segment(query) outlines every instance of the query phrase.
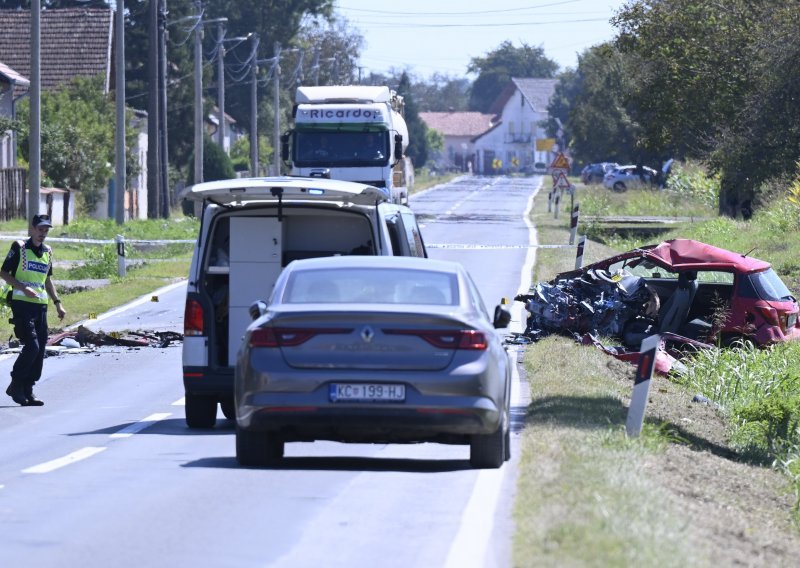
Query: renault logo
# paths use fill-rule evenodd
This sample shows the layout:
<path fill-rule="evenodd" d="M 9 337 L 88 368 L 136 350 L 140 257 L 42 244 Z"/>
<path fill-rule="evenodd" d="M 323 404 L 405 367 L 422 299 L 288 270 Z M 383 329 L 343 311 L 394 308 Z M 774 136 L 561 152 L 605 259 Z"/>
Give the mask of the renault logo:
<path fill-rule="evenodd" d="M 366 343 L 370 343 L 374 337 L 375 333 L 373 329 L 369 326 L 365 326 L 361 331 L 361 336 L 362 340 Z"/>

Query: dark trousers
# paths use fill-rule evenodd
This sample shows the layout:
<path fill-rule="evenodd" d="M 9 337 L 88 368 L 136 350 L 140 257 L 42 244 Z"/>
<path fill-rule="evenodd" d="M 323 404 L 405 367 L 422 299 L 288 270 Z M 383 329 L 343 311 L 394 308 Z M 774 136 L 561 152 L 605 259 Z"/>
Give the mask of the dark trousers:
<path fill-rule="evenodd" d="M 41 375 L 48 336 L 47 319 L 47 306 L 43 304 L 36 304 L 29 302 L 14 300 L 11 303 L 15 333 L 22 347 L 21 351 L 12 368 L 11 377 L 13 382 L 32 387 Z"/>

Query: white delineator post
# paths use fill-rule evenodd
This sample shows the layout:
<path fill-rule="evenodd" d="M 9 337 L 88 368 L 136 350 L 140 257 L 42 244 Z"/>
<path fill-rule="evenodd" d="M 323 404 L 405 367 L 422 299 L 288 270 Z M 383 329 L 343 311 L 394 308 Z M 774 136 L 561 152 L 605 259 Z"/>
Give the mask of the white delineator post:
<path fill-rule="evenodd" d="M 585 235 L 581 235 L 578 241 L 576 256 L 575 269 L 581 268 L 583 264 L 583 260 L 586 237 Z"/>
<path fill-rule="evenodd" d="M 115 238 L 117 248 L 118 262 L 118 276 L 122 277 L 126 276 L 125 245 L 125 241 L 124 236 L 118 234 Z"/>
<path fill-rule="evenodd" d="M 577 235 L 577 231 L 579 215 L 579 204 L 573 207 L 571 215 L 570 233 L 570 237 L 569 244 L 571 245 L 575 244 L 575 239 Z"/>
<path fill-rule="evenodd" d="M 648 400 L 650 386 L 658 348 L 660 343 L 660 335 L 656 334 L 645 338 L 642 342 L 640 350 L 641 355 L 635 379 L 634 386 L 626 422 L 626 434 L 631 437 L 637 437 L 641 434 L 645 412 Z"/>

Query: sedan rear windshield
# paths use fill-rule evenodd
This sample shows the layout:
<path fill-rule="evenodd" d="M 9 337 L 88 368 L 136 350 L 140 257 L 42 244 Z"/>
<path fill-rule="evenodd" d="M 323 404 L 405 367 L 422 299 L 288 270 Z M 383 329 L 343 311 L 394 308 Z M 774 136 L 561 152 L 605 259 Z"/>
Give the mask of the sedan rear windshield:
<path fill-rule="evenodd" d="M 794 299 L 793 295 L 772 268 L 748 275 L 749 280 L 755 289 L 760 299 L 768 301 L 786 301 Z"/>
<path fill-rule="evenodd" d="M 453 274 L 433 271 L 372 268 L 363 269 L 319 269 L 298 271 L 291 275 L 282 298 L 283 303 L 356 303 L 454 305 L 459 304 L 457 277 Z"/>

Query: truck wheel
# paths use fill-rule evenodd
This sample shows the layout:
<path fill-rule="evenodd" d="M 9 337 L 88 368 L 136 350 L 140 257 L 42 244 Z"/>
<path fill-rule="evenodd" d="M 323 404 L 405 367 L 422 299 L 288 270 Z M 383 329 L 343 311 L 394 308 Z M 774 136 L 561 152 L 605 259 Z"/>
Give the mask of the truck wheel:
<path fill-rule="evenodd" d="M 234 401 L 232 398 L 227 398 L 220 401 L 220 405 L 222 412 L 226 419 L 230 420 L 234 420 L 236 417 Z"/>
<path fill-rule="evenodd" d="M 195 395 L 189 395 L 187 394 L 185 398 L 185 408 L 186 422 L 189 428 L 210 428 L 214 427 L 216 420 L 217 402 L 215 398 L 207 396 Z"/>
<path fill-rule="evenodd" d="M 243 466 L 266 466 L 283 457 L 284 449 L 284 442 L 276 440 L 268 432 L 252 431 L 243 430 L 237 424 L 236 431 L 236 455 L 238 463 Z"/>
<path fill-rule="evenodd" d="M 500 468 L 506 459 L 506 450 L 505 446 L 506 434 L 501 424 L 494 433 L 486 435 L 473 435 L 470 441 L 470 465 L 475 468 Z"/>

